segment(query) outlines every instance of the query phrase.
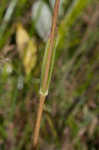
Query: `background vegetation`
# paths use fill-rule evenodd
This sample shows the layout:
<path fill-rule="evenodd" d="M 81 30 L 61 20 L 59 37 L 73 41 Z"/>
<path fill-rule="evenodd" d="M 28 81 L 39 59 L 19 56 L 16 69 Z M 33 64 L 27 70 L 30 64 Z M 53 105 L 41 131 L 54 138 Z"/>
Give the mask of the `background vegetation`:
<path fill-rule="evenodd" d="M 59 16 L 58 23 L 58 36 L 61 38 L 56 51 L 56 56 L 54 70 L 49 93 L 47 97 L 42 120 L 39 142 L 39 149 L 43 150 L 98 150 L 99 148 L 99 0 L 64 0 L 63 7 L 63 13 Z M 32 18 L 32 7 L 36 1 L 33 0 L 0 0 L 0 150 L 32 150 L 32 138 L 36 118 L 37 106 L 39 102 L 39 94 L 41 65 L 45 48 L 46 40 L 40 37 L 38 31 L 35 26 L 35 23 Z M 26 44 L 27 52 L 30 52 L 28 60 L 25 54 L 21 52 L 22 46 L 18 41 L 16 37 L 18 31 L 23 43 L 24 37 L 20 31 L 26 32 L 26 40 L 28 47 Z M 53 11 L 48 0 L 43 0 L 49 7 L 51 12 Z M 36 42 L 31 45 L 31 40 Z M 31 49 L 33 49 L 33 53 L 31 54 Z"/>

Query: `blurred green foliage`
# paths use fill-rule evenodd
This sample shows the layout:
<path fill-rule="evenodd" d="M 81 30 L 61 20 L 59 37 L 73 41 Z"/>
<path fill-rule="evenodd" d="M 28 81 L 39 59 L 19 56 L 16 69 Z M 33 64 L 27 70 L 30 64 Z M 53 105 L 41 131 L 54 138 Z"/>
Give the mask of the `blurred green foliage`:
<path fill-rule="evenodd" d="M 64 0 L 64 14 L 59 18 L 58 25 L 57 39 L 59 39 L 58 46 L 56 52 L 56 58 L 52 80 L 50 90 L 46 102 L 44 109 L 43 119 L 41 125 L 41 130 L 39 142 L 39 149 L 42 150 L 48 149 L 49 150 L 54 150 L 58 149 L 65 150 L 99 150 L 99 0 L 90 1 L 92 0 Z M 13 0 L 1 0 L 0 3 L 0 149 L 5 150 L 9 149 L 12 150 L 32 150 L 32 137 L 36 115 L 39 93 L 40 76 L 42 60 L 45 47 L 45 43 L 39 36 L 35 28 L 33 20 L 31 18 L 31 8 L 34 4 L 34 0 Z M 37 53 L 38 61 L 35 68 L 31 72 L 29 76 L 26 76 L 22 62 L 17 49 L 16 38 L 16 23 L 21 22 L 31 37 L 36 39 L 37 43 Z M 8 20 L 4 20 L 9 7 L 15 1 L 15 4 L 10 15 Z M 50 6 L 48 0 L 45 0 L 46 4 Z M 53 10 L 50 8 L 51 12 Z"/>

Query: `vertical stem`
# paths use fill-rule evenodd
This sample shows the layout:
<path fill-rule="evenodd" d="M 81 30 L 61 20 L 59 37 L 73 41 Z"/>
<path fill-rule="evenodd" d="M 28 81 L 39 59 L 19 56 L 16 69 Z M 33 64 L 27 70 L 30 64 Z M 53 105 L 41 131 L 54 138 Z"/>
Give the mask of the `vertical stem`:
<path fill-rule="evenodd" d="M 54 11 L 53 17 L 52 24 L 51 32 L 47 43 L 48 46 L 45 53 L 47 52 L 47 56 L 46 53 L 43 60 L 44 67 L 43 65 L 44 69 L 44 71 L 42 68 L 42 73 L 43 75 L 41 84 L 41 88 L 40 91 L 41 89 L 40 96 L 40 102 L 38 107 L 37 118 L 34 132 L 33 141 L 33 148 L 36 150 L 37 148 L 38 140 L 39 136 L 40 124 L 42 116 L 44 103 L 47 95 L 48 94 L 47 90 L 48 92 L 49 83 L 48 85 L 49 75 L 50 73 L 53 68 L 52 66 L 53 66 L 52 60 L 53 56 L 56 53 L 53 53 L 54 49 L 55 39 L 56 26 L 58 15 L 59 6 L 60 0 L 56 0 L 55 2 Z M 50 76 L 51 78 L 51 75 Z"/>
<path fill-rule="evenodd" d="M 40 96 L 40 100 L 38 108 L 37 118 L 35 127 L 33 139 L 34 139 L 33 142 L 33 148 L 36 150 L 37 148 L 38 139 L 39 135 L 40 125 L 41 119 L 42 117 L 43 107 L 45 100 L 46 97 L 42 95 Z"/>
<path fill-rule="evenodd" d="M 55 38 L 54 40 L 55 36 L 56 28 L 56 24 L 58 15 L 59 4 L 60 0 L 56 0 L 55 2 L 54 11 L 53 17 L 52 24 L 51 32 L 49 37 L 50 43 L 48 50 L 49 54 L 48 52 L 48 60 L 46 64 L 45 76 L 43 86 L 43 88 L 47 89 L 46 88 L 48 87 L 46 87 L 48 79 L 49 70 L 51 61 L 52 54 L 54 43 Z"/>

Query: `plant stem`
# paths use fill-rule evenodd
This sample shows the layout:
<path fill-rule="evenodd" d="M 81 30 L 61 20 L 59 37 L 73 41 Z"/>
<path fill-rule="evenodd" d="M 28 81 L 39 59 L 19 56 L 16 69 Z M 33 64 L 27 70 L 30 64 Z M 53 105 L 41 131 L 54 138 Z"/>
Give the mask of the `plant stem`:
<path fill-rule="evenodd" d="M 41 95 L 40 98 L 40 100 L 38 108 L 37 119 L 34 132 L 33 141 L 33 148 L 36 149 L 37 149 L 38 140 L 40 127 L 41 118 L 42 118 L 43 107 L 45 100 L 46 96 Z"/>
<path fill-rule="evenodd" d="M 53 67 L 54 61 L 55 51 L 56 47 L 55 34 L 56 30 L 56 26 L 58 15 L 60 0 L 56 0 L 55 2 L 54 11 L 53 17 L 52 24 L 51 32 L 49 37 L 48 40 L 46 47 L 46 48 L 43 61 L 41 76 L 40 98 L 40 102 L 38 107 L 37 118 L 34 132 L 33 141 L 33 148 L 36 150 L 37 148 L 38 140 L 39 136 L 40 124 L 42 116 L 43 108 L 46 97 L 48 93 L 49 84 L 51 79 Z"/>

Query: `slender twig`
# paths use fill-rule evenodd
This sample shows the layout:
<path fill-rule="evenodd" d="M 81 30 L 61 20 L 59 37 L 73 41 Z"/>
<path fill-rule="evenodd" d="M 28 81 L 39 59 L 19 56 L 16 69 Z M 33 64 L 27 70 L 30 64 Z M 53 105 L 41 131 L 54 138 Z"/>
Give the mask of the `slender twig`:
<path fill-rule="evenodd" d="M 40 98 L 40 102 L 38 107 L 37 118 L 34 132 L 33 141 L 33 148 L 36 149 L 37 149 L 38 140 L 39 136 L 40 124 L 42 116 L 43 108 L 46 97 L 48 93 L 49 83 L 50 81 L 53 68 L 54 60 L 55 53 L 56 43 L 55 38 L 56 26 L 58 15 L 60 0 L 56 0 L 55 2 L 54 11 L 53 17 L 52 24 L 51 32 L 47 43 L 46 50 L 44 56 L 42 68 L 41 77 Z"/>

